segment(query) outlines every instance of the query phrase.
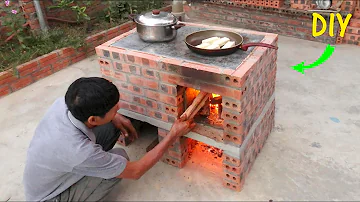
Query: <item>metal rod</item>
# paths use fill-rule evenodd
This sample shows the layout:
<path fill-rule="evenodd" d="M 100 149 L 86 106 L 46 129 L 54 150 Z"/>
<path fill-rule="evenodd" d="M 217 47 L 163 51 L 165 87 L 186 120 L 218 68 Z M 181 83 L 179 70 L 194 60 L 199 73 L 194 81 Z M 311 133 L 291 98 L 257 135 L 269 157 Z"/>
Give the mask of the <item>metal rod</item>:
<path fill-rule="evenodd" d="M 39 0 L 34 0 L 34 3 L 36 12 L 39 22 L 41 30 L 46 32 L 48 29 L 48 27 L 46 21 L 45 21 L 41 6 Z"/>

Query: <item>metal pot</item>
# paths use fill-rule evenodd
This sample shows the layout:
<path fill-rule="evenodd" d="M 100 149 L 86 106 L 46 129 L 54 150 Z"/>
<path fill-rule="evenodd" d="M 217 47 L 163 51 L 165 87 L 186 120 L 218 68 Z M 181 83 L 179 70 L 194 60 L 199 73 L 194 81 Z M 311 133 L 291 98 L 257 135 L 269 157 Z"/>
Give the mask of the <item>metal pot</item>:
<path fill-rule="evenodd" d="M 129 18 L 136 23 L 137 32 L 139 36 L 143 41 L 150 42 L 165 42 L 173 40 L 177 34 L 177 29 L 178 29 L 185 25 L 181 23 L 178 24 L 178 19 L 173 14 L 165 12 L 158 10 L 154 10 L 150 12 L 143 15 L 129 15 Z"/>

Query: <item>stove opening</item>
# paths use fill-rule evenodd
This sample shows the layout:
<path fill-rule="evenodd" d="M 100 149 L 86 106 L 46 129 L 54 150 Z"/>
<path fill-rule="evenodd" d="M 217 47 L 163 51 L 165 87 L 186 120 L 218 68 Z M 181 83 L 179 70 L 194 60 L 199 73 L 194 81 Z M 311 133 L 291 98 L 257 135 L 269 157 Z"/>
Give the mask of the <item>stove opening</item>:
<path fill-rule="evenodd" d="M 223 119 L 221 118 L 222 106 L 222 96 L 217 94 L 212 93 L 210 97 L 207 101 L 203 108 L 200 110 L 194 118 L 194 122 L 201 123 L 205 125 L 210 125 L 216 128 L 222 129 L 223 127 Z M 200 91 L 196 89 L 192 88 L 186 88 L 185 93 L 185 99 L 184 103 L 185 105 L 185 109 L 187 109 L 192 103 Z"/>
<path fill-rule="evenodd" d="M 187 164 L 188 165 L 194 166 L 196 168 L 201 168 L 202 171 L 206 171 L 214 174 L 218 176 L 222 175 L 223 150 L 217 148 L 201 142 L 188 138 L 190 140 L 188 159 L 189 160 Z"/>

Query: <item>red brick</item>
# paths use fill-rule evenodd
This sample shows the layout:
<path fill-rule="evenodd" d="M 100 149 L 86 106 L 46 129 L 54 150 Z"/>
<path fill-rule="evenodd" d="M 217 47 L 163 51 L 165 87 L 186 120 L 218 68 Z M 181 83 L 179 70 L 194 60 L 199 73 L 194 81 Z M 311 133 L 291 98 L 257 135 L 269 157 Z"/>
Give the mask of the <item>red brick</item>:
<path fill-rule="evenodd" d="M 38 59 L 40 66 L 46 66 L 45 64 L 49 65 L 48 64 L 47 62 L 51 60 L 56 59 L 58 56 L 57 52 L 52 52 L 54 53 L 50 53 L 46 55 L 39 57 Z"/>
<path fill-rule="evenodd" d="M 223 86 L 211 84 L 211 83 L 200 82 L 192 78 L 186 77 L 182 77 L 175 75 L 160 72 L 160 77 L 162 81 L 167 83 L 180 85 L 182 86 L 189 87 L 198 86 L 198 88 L 196 89 L 206 92 L 212 93 L 219 94 L 223 96 L 227 96 L 231 97 L 235 99 L 241 99 L 242 95 L 241 91 L 239 90 Z"/>
<path fill-rule="evenodd" d="M 223 163 L 223 164 L 227 164 L 234 167 L 239 167 L 241 165 L 241 161 L 240 157 L 238 158 L 237 158 L 224 154 Z"/>
<path fill-rule="evenodd" d="M 151 89 L 158 90 L 158 85 L 159 85 L 157 81 L 152 80 L 143 78 L 144 77 L 141 77 L 133 75 L 129 75 L 128 78 L 130 83 L 134 84 L 134 85 L 143 87 L 147 89 Z"/>
<path fill-rule="evenodd" d="M 157 110 L 153 110 L 149 108 L 146 109 L 147 113 L 145 113 L 149 116 L 154 118 L 157 119 L 161 120 L 165 122 L 169 122 L 171 123 L 175 122 L 176 118 L 176 117 L 169 115 L 165 113 L 161 112 Z"/>
<path fill-rule="evenodd" d="M 241 104 L 239 100 L 235 100 L 229 97 L 224 96 L 222 97 L 223 103 L 223 107 L 229 108 L 230 110 L 234 110 L 238 112 L 242 112 L 243 109 L 242 108 Z"/>
<path fill-rule="evenodd" d="M 222 114 L 221 116 L 224 120 L 228 120 L 236 123 L 242 123 L 245 119 L 245 117 L 244 113 L 242 113 L 227 109 L 228 108 L 223 108 Z"/>
<path fill-rule="evenodd" d="M 67 48 L 63 48 L 60 53 L 59 55 L 63 58 L 70 57 L 70 56 L 74 56 L 76 54 L 76 50 L 73 48 L 69 47 Z"/>
<path fill-rule="evenodd" d="M 15 76 L 14 75 L 12 72 L 13 71 L 8 71 L 10 70 L 4 72 L 0 72 L 0 86 L 5 84 L 9 84 L 17 80 L 18 78 Z"/>
<path fill-rule="evenodd" d="M 356 19 L 352 18 L 352 20 L 351 18 L 348 26 L 353 27 L 360 27 L 360 19 Z"/>
<path fill-rule="evenodd" d="M 165 152 L 164 156 L 166 157 L 170 157 L 171 159 L 175 159 L 179 161 L 184 161 L 186 157 L 187 159 L 188 155 L 188 152 L 177 152 L 170 150 L 169 150 Z"/>
<path fill-rule="evenodd" d="M 133 104 L 120 100 L 119 102 L 120 104 L 120 108 L 125 109 L 136 112 L 141 114 L 145 114 L 146 111 L 145 108 L 141 107 L 142 106 L 137 106 Z"/>
<path fill-rule="evenodd" d="M 115 26 L 117 27 L 114 27 L 110 29 L 108 29 L 107 34 L 110 35 L 115 34 L 119 34 L 120 26 Z"/>
<path fill-rule="evenodd" d="M 106 39 L 106 31 L 105 31 L 98 33 L 94 35 L 87 37 L 85 41 L 87 43 L 96 41 L 100 41 Z"/>
<path fill-rule="evenodd" d="M 21 78 L 14 82 L 10 85 L 13 92 L 14 91 L 15 91 L 25 87 L 31 84 L 32 82 L 33 84 L 33 80 L 31 76 L 29 76 Z"/>
<path fill-rule="evenodd" d="M 223 125 L 225 133 L 226 132 L 237 134 L 242 134 L 244 130 L 243 129 L 243 124 L 240 124 L 228 121 L 229 120 L 224 120 Z"/>
<path fill-rule="evenodd" d="M 56 72 L 69 66 L 70 65 L 70 61 L 68 60 L 66 61 L 59 61 L 52 65 L 54 73 L 55 72 Z"/>
<path fill-rule="evenodd" d="M 0 97 L 2 97 L 11 93 L 12 92 L 9 86 L 7 85 L 4 85 L 0 86 Z"/>
<path fill-rule="evenodd" d="M 178 102 L 177 98 L 173 96 L 169 96 L 165 94 L 160 93 L 155 91 L 148 90 L 145 92 L 145 96 L 151 99 L 153 99 L 173 106 L 177 106 L 177 105 L 182 102 Z"/>
<path fill-rule="evenodd" d="M 32 73 L 32 77 L 34 78 L 35 81 L 41 80 L 40 79 L 50 75 L 53 73 L 51 66 L 49 64 L 49 66 L 41 68 L 39 71 Z"/>
<path fill-rule="evenodd" d="M 223 186 L 224 186 L 232 190 L 239 192 L 243 189 L 244 185 L 244 181 L 241 185 L 236 184 L 232 182 L 226 181 L 228 180 L 223 180 Z"/>
<path fill-rule="evenodd" d="M 144 93 L 144 89 L 140 88 L 141 87 L 135 86 L 130 84 L 117 81 L 115 81 L 115 84 L 118 88 L 121 94 L 121 91 L 125 91 L 140 95 L 143 95 Z"/>
<path fill-rule="evenodd" d="M 164 157 L 163 156 L 162 161 L 168 164 L 179 168 L 183 168 L 184 167 L 186 163 L 185 161 L 181 161 L 174 159 L 172 159 L 168 157 Z"/>
<path fill-rule="evenodd" d="M 161 57 L 150 54 L 138 52 L 132 51 L 128 51 L 126 55 L 125 54 L 126 60 L 129 63 L 138 65 L 148 67 L 155 69 L 159 69 L 159 64 L 160 58 Z"/>
<path fill-rule="evenodd" d="M 117 61 L 122 60 L 123 60 L 123 57 L 125 57 L 121 54 L 117 52 L 113 51 L 111 51 L 111 58 L 114 60 L 119 60 Z"/>
<path fill-rule="evenodd" d="M 110 60 L 102 58 L 100 58 L 99 57 L 98 62 L 101 67 L 105 67 L 107 69 L 112 68 L 112 64 Z"/>
<path fill-rule="evenodd" d="M 116 70 L 124 72 L 133 74 L 138 75 L 142 74 L 140 72 L 140 67 L 132 65 L 131 65 L 124 63 L 114 62 L 114 67 Z"/>
<path fill-rule="evenodd" d="M 161 83 L 159 87 L 160 92 L 171 95 L 176 96 L 178 95 L 178 91 L 177 90 L 176 85 L 172 85 L 166 84 Z"/>
<path fill-rule="evenodd" d="M 180 105 L 177 107 L 172 106 L 168 105 L 166 105 L 164 104 L 162 108 L 163 108 L 163 110 L 167 113 L 175 116 L 178 117 L 184 112 L 184 108 L 182 104 L 178 104 Z"/>
<path fill-rule="evenodd" d="M 351 34 L 355 34 L 360 35 L 360 27 L 354 27 L 348 26 L 345 33 L 348 34 L 348 33 Z"/>
<path fill-rule="evenodd" d="M 159 80 L 159 76 L 160 77 L 158 72 L 151 69 L 146 68 L 142 68 L 142 76 L 155 80 Z"/>
<path fill-rule="evenodd" d="M 71 61 L 72 64 L 76 63 L 86 58 L 87 57 L 86 53 L 87 52 L 78 54 L 74 57 L 73 58 Z"/>
<path fill-rule="evenodd" d="M 160 109 L 160 104 L 153 100 L 145 99 L 141 99 L 141 104 L 147 107 L 149 107 L 153 109 L 158 110 Z"/>
<path fill-rule="evenodd" d="M 118 80 L 125 82 L 127 81 L 127 77 L 126 77 L 125 73 L 120 73 L 122 72 L 115 71 L 115 73 L 114 77 Z M 109 73 L 111 72 L 107 73 L 108 74 L 111 74 Z M 106 73 L 104 73 L 105 74 L 106 76 Z"/>
<path fill-rule="evenodd" d="M 242 173 L 238 175 L 236 175 L 226 172 L 224 172 L 224 180 L 227 181 L 231 182 L 238 185 L 241 185 L 243 180 L 244 180 L 244 177 Z"/>
<path fill-rule="evenodd" d="M 112 76 L 110 70 L 103 67 L 101 67 L 100 70 L 101 74 L 105 76 L 110 77 Z"/>
<path fill-rule="evenodd" d="M 237 146 L 242 145 L 242 144 L 244 140 L 244 135 L 240 133 L 236 135 L 232 134 L 230 133 L 232 132 L 228 132 L 224 131 L 224 136 L 223 138 L 225 143 Z"/>
<path fill-rule="evenodd" d="M 36 59 L 35 61 L 31 61 L 18 66 L 17 65 L 17 69 L 18 71 L 20 76 L 22 77 L 27 75 L 38 70 L 39 68 L 38 62 Z"/>

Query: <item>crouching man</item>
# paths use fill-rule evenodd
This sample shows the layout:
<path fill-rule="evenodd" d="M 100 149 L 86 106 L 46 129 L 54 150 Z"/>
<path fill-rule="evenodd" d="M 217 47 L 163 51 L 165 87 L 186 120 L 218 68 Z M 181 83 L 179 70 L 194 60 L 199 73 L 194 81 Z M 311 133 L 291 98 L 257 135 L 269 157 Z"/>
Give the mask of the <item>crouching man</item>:
<path fill-rule="evenodd" d="M 113 148 L 121 133 L 137 139 L 137 133 L 129 120 L 118 113 L 119 92 L 115 85 L 103 78 L 91 77 L 93 78 L 81 78 L 72 83 L 68 89 L 65 96 L 56 100 L 48 110 L 36 129 L 35 133 L 28 149 L 24 177 L 24 185 L 26 201 L 101 201 L 122 178 L 133 179 L 138 179 L 157 163 L 169 146 L 173 144 L 177 138 L 188 133 L 196 125 L 191 121 L 185 121 L 187 117 L 178 120 L 174 123 L 168 135 L 153 149 L 147 153 L 139 161 L 130 161 L 124 149 Z"/>

